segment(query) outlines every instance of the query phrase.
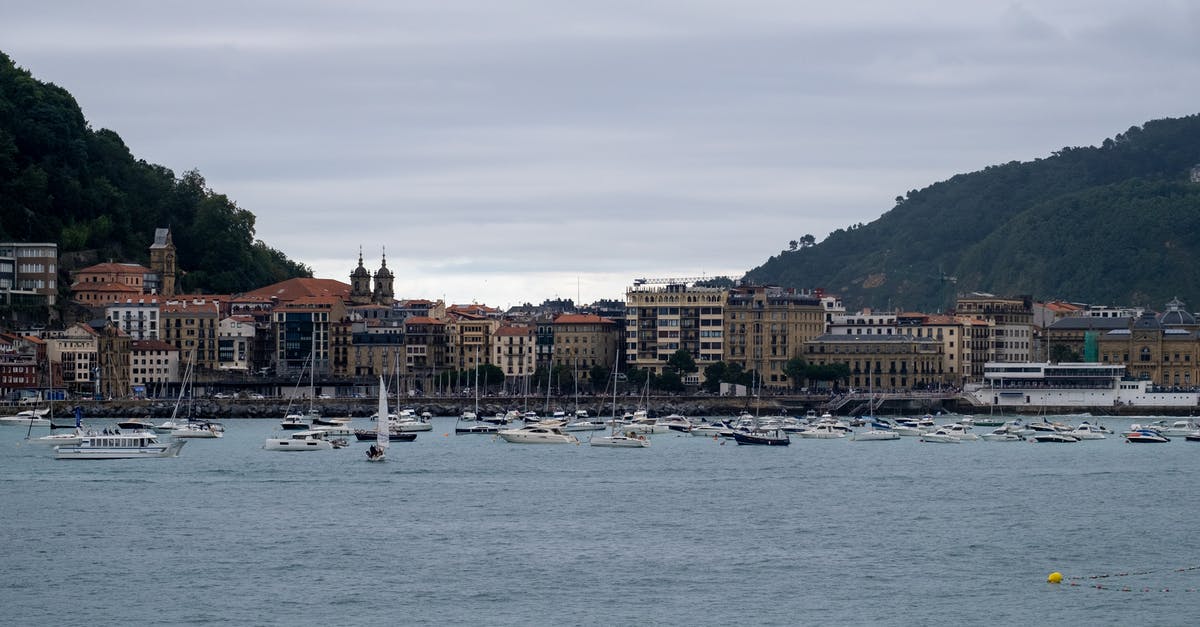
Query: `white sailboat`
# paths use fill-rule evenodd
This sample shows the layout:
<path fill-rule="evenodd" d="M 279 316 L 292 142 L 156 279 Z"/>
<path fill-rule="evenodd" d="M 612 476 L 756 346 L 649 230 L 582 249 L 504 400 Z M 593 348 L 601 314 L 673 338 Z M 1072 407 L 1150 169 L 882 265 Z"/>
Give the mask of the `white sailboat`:
<path fill-rule="evenodd" d="M 588 441 L 591 446 L 619 448 L 642 448 L 649 447 L 651 441 L 643 435 L 635 433 L 631 431 L 623 434 L 618 432 L 618 423 L 616 415 L 617 395 L 617 382 L 616 377 L 619 360 L 619 355 L 614 368 L 613 381 L 613 395 L 612 414 L 610 422 L 612 426 L 609 436 L 593 437 Z"/>
<path fill-rule="evenodd" d="M 386 460 L 386 451 L 389 445 L 388 406 L 382 375 L 379 379 L 378 418 L 376 422 L 376 442 L 370 446 L 366 452 L 368 461 L 381 462 Z"/>

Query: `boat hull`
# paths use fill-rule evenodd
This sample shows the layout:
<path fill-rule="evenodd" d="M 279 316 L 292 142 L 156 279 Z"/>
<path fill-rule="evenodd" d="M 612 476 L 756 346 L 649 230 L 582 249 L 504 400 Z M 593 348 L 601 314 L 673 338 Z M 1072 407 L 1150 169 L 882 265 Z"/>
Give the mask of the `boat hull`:
<path fill-rule="evenodd" d="M 790 438 L 771 435 L 754 434 L 750 433 L 735 432 L 733 436 L 737 444 L 742 445 L 786 446 L 790 444 Z"/>
<path fill-rule="evenodd" d="M 650 441 L 644 437 L 638 438 L 632 438 L 624 436 L 602 436 L 592 438 L 589 443 L 591 446 L 617 448 L 645 448 L 650 446 Z"/>

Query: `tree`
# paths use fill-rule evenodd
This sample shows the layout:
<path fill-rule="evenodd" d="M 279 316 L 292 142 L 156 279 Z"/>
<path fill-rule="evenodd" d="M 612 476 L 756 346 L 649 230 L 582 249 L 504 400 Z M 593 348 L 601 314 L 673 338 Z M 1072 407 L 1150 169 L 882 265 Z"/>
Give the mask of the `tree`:
<path fill-rule="evenodd" d="M 589 371 L 590 384 L 593 391 L 598 391 L 606 387 L 611 374 L 611 370 L 605 366 L 597 364 L 591 367 Z"/>
<path fill-rule="evenodd" d="M 796 251 L 799 246 L 799 242 L 796 240 L 790 240 L 788 248 L 789 251 Z"/>
<path fill-rule="evenodd" d="M 1049 357 L 1052 363 L 1077 362 L 1081 360 L 1080 354 L 1072 350 L 1068 345 L 1060 343 L 1055 343 L 1050 345 Z"/>
<path fill-rule="evenodd" d="M 671 370 L 665 370 L 661 376 L 657 377 L 654 383 L 656 388 L 664 391 L 675 392 L 679 392 L 684 390 L 684 384 L 678 372 Z"/>
<path fill-rule="evenodd" d="M 790 359 L 785 363 L 783 370 L 784 374 L 788 377 L 793 389 L 799 388 L 805 379 L 807 364 L 805 360 L 801 357 L 797 356 Z"/>
<path fill-rule="evenodd" d="M 811 234 L 806 234 L 801 238 L 800 243 L 801 248 L 807 248 L 815 246 L 815 237 Z"/>
<path fill-rule="evenodd" d="M 697 372 L 698 369 L 692 356 L 686 349 L 679 349 L 668 359 L 667 366 L 680 375 Z"/>
<path fill-rule="evenodd" d="M 723 362 L 715 362 L 705 367 L 704 372 L 704 381 L 702 385 L 703 389 L 712 393 L 716 393 L 720 391 L 720 385 L 723 379 L 726 369 L 726 364 Z"/>
<path fill-rule="evenodd" d="M 493 387 L 503 385 L 505 378 L 503 370 L 497 366 L 489 363 L 490 364 L 482 364 L 478 366 L 478 382 L 482 387 L 482 391 L 489 392 Z"/>

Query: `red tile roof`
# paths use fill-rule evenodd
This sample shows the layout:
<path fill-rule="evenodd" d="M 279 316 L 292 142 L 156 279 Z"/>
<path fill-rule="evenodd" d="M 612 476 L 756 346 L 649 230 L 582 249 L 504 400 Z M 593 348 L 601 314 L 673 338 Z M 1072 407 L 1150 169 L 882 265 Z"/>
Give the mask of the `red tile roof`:
<path fill-rule="evenodd" d="M 348 301 L 351 285 L 332 279 L 302 278 L 293 278 L 249 292 L 241 296 L 260 296 L 268 298 L 276 298 L 282 302 L 289 302 L 305 296 L 332 296 Z"/>

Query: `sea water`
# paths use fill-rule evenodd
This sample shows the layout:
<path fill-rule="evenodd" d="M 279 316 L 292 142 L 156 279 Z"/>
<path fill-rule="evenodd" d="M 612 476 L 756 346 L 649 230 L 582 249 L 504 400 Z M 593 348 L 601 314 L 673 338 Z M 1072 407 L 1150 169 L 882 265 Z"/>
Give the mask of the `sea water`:
<path fill-rule="evenodd" d="M 363 442 L 338 450 L 286 454 L 261 450 L 264 438 L 279 435 L 276 421 L 228 421 L 222 440 L 190 440 L 178 458 L 104 461 L 54 460 L 52 450 L 25 443 L 25 429 L 0 428 L 0 624 L 517 625 L 1071 624 L 1190 625 L 1200 613 L 1200 570 L 1183 570 L 1200 564 L 1195 537 L 1200 443 L 1126 444 L 1118 437 L 1075 444 L 871 442 L 799 439 L 787 447 L 747 447 L 716 439 L 673 434 L 654 435 L 648 449 L 616 449 L 571 445 L 514 445 L 486 435 L 454 436 L 452 419 L 440 419 L 414 442 L 392 444 L 386 464 L 366 463 Z M 1069 578 L 1062 586 L 1045 583 L 1053 570 Z M 1072 578 L 1133 572 L 1146 574 L 1098 579 Z"/>

